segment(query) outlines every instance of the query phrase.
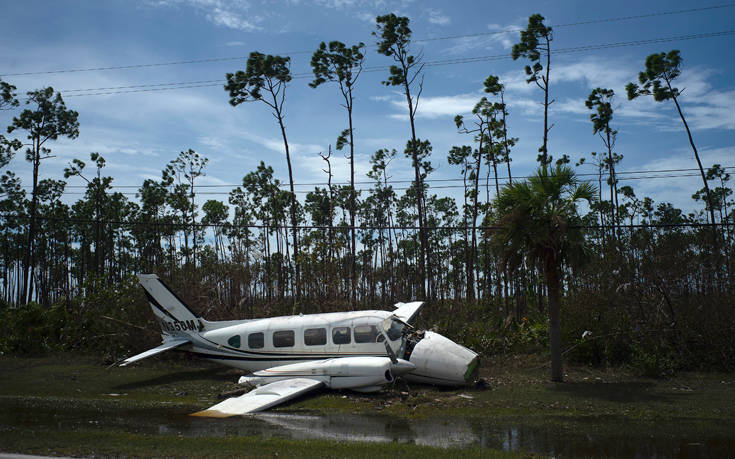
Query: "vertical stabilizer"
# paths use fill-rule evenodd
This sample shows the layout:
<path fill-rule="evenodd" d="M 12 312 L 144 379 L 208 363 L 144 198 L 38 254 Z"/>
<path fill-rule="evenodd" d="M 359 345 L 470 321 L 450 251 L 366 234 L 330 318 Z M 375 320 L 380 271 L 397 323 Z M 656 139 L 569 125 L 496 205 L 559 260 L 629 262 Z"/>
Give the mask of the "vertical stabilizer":
<path fill-rule="evenodd" d="M 202 325 L 199 319 L 183 302 L 179 297 L 175 294 L 154 274 L 140 274 L 137 276 L 145 292 L 157 321 L 161 327 L 164 336 L 186 336 L 201 331 Z"/>

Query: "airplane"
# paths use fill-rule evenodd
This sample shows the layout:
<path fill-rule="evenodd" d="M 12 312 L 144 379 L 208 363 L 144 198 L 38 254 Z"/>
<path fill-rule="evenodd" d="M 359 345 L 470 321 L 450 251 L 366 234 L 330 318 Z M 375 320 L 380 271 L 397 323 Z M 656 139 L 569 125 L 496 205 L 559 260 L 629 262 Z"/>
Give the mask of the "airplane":
<path fill-rule="evenodd" d="M 237 383 L 254 388 L 241 396 L 229 398 L 209 408 L 191 415 L 209 417 L 226 417 L 262 411 L 320 387 L 368 392 L 378 391 L 400 376 L 407 381 L 446 386 L 459 386 L 471 383 L 476 378 L 479 362 L 479 354 L 435 332 L 415 330 L 411 324 L 424 302 L 397 303 L 394 311 L 372 310 L 326 313 L 225 321 L 209 321 L 195 314 L 156 274 L 139 274 L 138 278 L 161 330 L 163 344 L 122 361 L 121 367 L 173 349 L 187 351 L 202 358 L 250 372 Z"/>

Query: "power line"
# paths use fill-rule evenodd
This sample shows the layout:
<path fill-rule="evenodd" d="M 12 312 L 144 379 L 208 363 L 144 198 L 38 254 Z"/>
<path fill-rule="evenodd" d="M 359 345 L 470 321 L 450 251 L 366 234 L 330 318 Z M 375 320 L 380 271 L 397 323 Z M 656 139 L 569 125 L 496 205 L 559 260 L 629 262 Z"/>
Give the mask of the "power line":
<path fill-rule="evenodd" d="M 206 80 L 186 82 L 167 83 L 151 84 L 131 85 L 127 86 L 107 87 L 92 88 L 80 89 L 66 89 L 59 91 L 64 93 L 77 92 L 99 91 L 110 90 L 116 90 L 138 88 L 143 88 L 160 86 L 183 85 L 205 84 L 214 83 L 221 83 L 225 80 L 219 79 L 215 80 Z"/>
<path fill-rule="evenodd" d="M 724 8 L 729 8 L 735 6 L 735 3 L 726 3 L 728 4 L 723 4 L 697 8 L 660 12 L 639 15 L 625 16 L 613 18 L 603 18 L 595 20 L 582 21 L 578 22 L 562 24 L 551 24 L 551 26 L 557 28 L 610 22 L 615 22 L 646 18 L 651 17 L 671 15 L 684 14 Z"/>
<path fill-rule="evenodd" d="M 227 57 L 194 59 L 154 63 L 80 68 L 10 73 L 5 73 L 0 76 L 26 76 L 46 74 L 75 73 L 82 72 L 134 69 L 167 66 L 222 62 L 238 60 L 245 60 L 250 56 L 231 56 Z M 551 26 L 559 28 L 602 23 L 616 22 L 660 16 L 684 14 L 734 7 L 735 2 L 705 7 L 649 13 L 647 14 L 598 19 L 558 24 L 551 24 Z M 522 29 L 510 29 L 506 30 L 484 32 L 469 34 L 414 39 L 413 42 L 429 42 L 497 35 L 517 32 Z M 286 56 L 300 54 L 310 54 L 314 51 L 292 51 L 281 54 Z"/>
<path fill-rule="evenodd" d="M 138 221 L 81 219 L 37 216 L 38 220 L 80 224 L 95 224 L 129 226 L 162 227 L 187 228 L 210 228 L 263 229 L 276 231 L 293 229 L 288 225 L 269 225 L 261 224 L 237 225 L 228 223 L 218 224 Z M 694 228 L 735 226 L 735 222 L 704 223 L 690 222 L 680 223 L 661 223 L 619 224 L 614 226 L 618 228 L 638 229 L 643 228 Z M 470 230 L 475 229 L 481 231 L 498 230 L 503 226 L 493 225 L 470 226 L 466 225 L 437 225 L 423 227 L 428 231 L 442 230 Z M 410 225 L 395 225 L 391 226 L 373 225 L 355 226 L 354 229 L 361 230 L 419 230 L 420 226 Z M 351 230 L 354 226 L 337 224 L 332 226 L 324 225 L 302 225 L 296 226 L 296 230 Z M 569 225 L 569 228 L 580 229 L 605 229 L 612 228 L 612 225 Z M 0 214 L 4 218 L 14 218 L 19 219 L 28 217 L 23 215 Z"/>
<path fill-rule="evenodd" d="M 700 176 L 700 173 L 685 174 L 670 174 L 679 172 L 698 172 L 699 168 L 682 168 L 680 169 L 640 170 L 628 171 L 615 171 L 616 176 L 623 176 L 637 174 L 669 174 L 671 175 L 661 175 L 626 177 L 618 177 L 618 180 L 628 180 L 658 178 L 671 178 Z M 241 187 L 243 184 L 205 184 L 203 185 L 195 185 L 194 189 L 209 188 L 232 188 Z M 463 181 L 463 178 L 449 178 L 445 179 L 424 179 L 422 183 L 439 183 Z M 580 173 L 574 174 L 578 177 L 601 177 L 606 180 L 610 176 L 609 172 L 600 173 Z M 294 183 L 294 186 L 328 186 L 329 182 L 304 182 L 302 183 Z M 141 185 L 111 185 L 110 189 L 140 189 Z M 388 180 L 387 184 L 413 183 L 413 179 L 409 180 Z M 374 185 L 376 181 L 356 181 L 355 185 Z M 73 189 L 78 188 L 87 189 L 86 185 L 67 185 L 65 189 Z M 515 180 L 528 179 L 535 175 L 519 175 L 512 178 Z M 332 186 L 345 186 L 350 185 L 350 182 L 332 182 Z M 498 176 L 499 181 L 505 183 L 510 181 L 507 176 Z M 289 184 L 284 182 L 279 179 L 278 187 L 283 188 L 290 186 Z M 723 170 L 735 169 L 735 166 L 721 166 Z M 23 185 L 22 188 L 31 188 L 31 185 Z M 464 185 L 455 186 L 461 189 Z M 381 186 L 385 183 L 381 181 Z"/>
<path fill-rule="evenodd" d="M 61 92 L 75 92 L 71 94 L 66 94 L 66 97 L 85 96 L 95 96 L 162 91 L 192 88 L 222 86 L 227 82 L 223 80 L 204 80 L 202 81 L 148 84 L 102 88 L 78 89 L 66 90 Z M 585 52 L 604 49 L 639 46 L 652 44 L 708 38 L 715 38 L 735 35 L 735 30 L 727 30 L 725 31 L 654 38 L 650 39 L 598 44 L 555 49 L 553 54 L 567 54 Z M 499 60 L 512 59 L 511 54 L 490 55 L 429 61 L 422 62 L 425 67 L 467 64 Z M 390 66 L 381 66 L 365 67 L 362 71 L 366 73 L 389 70 Z M 314 76 L 307 72 L 292 74 L 292 79 L 301 79 L 310 78 Z"/>

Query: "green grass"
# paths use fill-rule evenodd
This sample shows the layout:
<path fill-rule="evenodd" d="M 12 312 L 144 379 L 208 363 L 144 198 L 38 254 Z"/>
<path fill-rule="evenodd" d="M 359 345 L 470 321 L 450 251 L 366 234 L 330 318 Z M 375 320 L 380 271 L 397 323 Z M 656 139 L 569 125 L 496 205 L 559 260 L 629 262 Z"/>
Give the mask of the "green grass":
<path fill-rule="evenodd" d="M 94 357 L 62 355 L 37 358 L 0 357 L 0 452 L 60 455 L 207 456 L 250 456 L 297 455 L 305 457 L 387 457 L 426 455 L 494 456 L 501 453 L 494 448 L 449 450 L 399 443 L 365 443 L 260 436 L 236 430 L 243 422 L 237 420 L 222 424 L 217 420 L 192 421 L 186 414 L 217 404 L 219 394 L 236 388 L 239 371 L 198 361 L 172 358 L 150 360 L 128 368 L 106 367 Z M 276 408 L 274 412 L 311 415 L 357 414 L 395 419 L 399 429 L 414 423 L 461 420 L 474 432 L 494 432 L 517 427 L 537 432 L 552 432 L 573 442 L 591 436 L 615 447 L 616 439 L 661 437 L 670 443 L 689 438 L 730 438 L 735 430 L 735 374 L 686 373 L 662 380 L 642 378 L 626 369 L 566 368 L 566 383 L 548 383 L 548 370 L 539 356 L 521 356 L 485 361 L 479 373 L 491 383 L 491 389 L 441 389 L 425 386 L 399 384 L 373 395 L 324 390 Z M 196 435 L 157 430 L 159 425 L 191 427 L 191 422 L 202 422 Z M 551 454 L 546 445 L 539 442 L 540 451 Z M 603 450 L 617 456 L 622 450 Z M 209 434 L 210 427 L 219 433 Z"/>
<path fill-rule="evenodd" d="M 53 432 L 40 437 L 32 433 L 15 433 L 9 436 L 2 435 L 3 451 L 20 451 L 24 453 L 52 455 L 119 455 L 145 457 L 158 456 L 217 457 L 229 456 L 242 457 L 350 457 L 383 458 L 424 456 L 433 457 L 451 454 L 439 448 L 393 443 L 345 443 L 317 440 L 291 440 L 280 438 L 267 439 L 251 437 L 192 438 L 169 435 L 144 435 L 119 432 L 78 431 L 65 433 Z M 463 457 L 508 457 L 510 454 L 478 448 L 468 448 L 455 452 Z M 516 452 L 511 457 L 529 457 Z"/>

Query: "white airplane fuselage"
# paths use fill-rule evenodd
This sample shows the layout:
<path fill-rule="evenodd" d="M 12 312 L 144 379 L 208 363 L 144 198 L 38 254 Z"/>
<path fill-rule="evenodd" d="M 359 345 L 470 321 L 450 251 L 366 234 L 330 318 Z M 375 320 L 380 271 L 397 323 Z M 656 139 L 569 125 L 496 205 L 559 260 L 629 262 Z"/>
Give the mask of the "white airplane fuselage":
<path fill-rule="evenodd" d="M 386 356 L 385 337 L 379 332 L 381 323 L 393 314 L 389 311 L 371 310 L 276 317 L 238 321 L 216 322 L 204 321 L 206 331 L 188 336 L 192 343 L 180 348 L 203 358 L 225 365 L 253 372 L 277 366 L 331 358 L 365 356 Z M 396 354 L 401 348 L 401 335 L 387 341 Z"/>

